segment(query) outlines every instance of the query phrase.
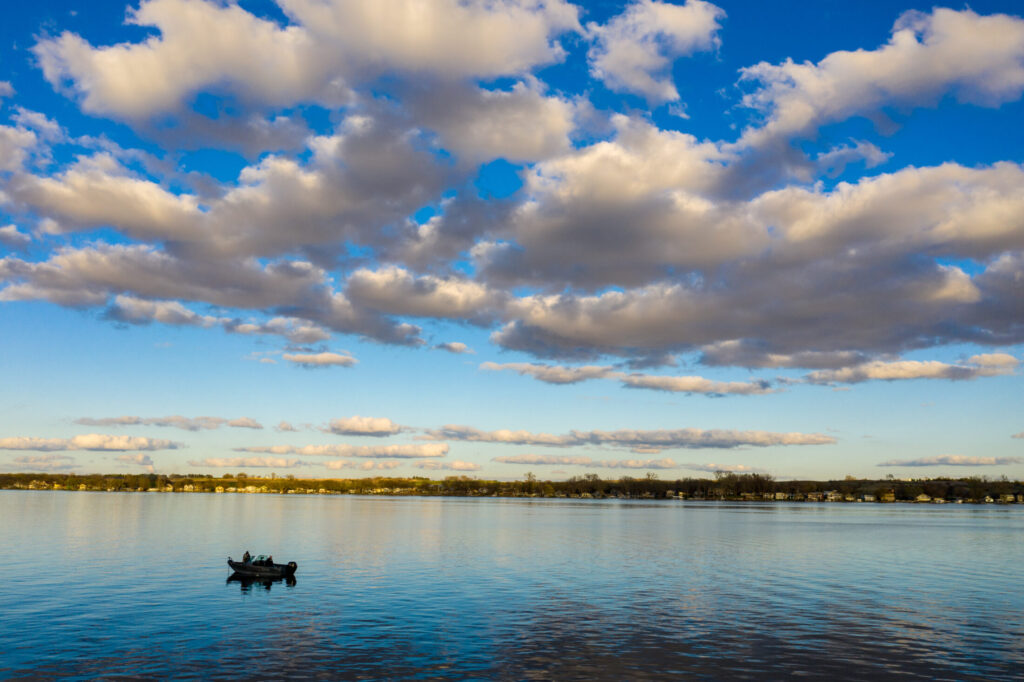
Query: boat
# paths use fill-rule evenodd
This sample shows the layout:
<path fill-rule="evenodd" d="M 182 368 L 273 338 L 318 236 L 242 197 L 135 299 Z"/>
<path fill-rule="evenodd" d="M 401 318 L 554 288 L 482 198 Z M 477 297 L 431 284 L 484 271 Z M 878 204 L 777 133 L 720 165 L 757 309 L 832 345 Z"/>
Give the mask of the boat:
<path fill-rule="evenodd" d="M 294 561 L 283 564 L 273 563 L 268 556 L 260 555 L 245 561 L 235 561 L 229 556 L 227 562 L 237 575 L 244 577 L 257 578 L 281 578 L 294 575 L 298 565 Z"/>

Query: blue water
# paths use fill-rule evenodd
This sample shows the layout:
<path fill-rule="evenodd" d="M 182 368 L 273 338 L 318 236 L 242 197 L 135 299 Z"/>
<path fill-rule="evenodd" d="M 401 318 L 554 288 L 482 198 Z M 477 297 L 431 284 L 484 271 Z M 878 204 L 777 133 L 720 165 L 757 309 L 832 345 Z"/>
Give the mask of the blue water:
<path fill-rule="evenodd" d="M 1024 506 L 709 503 L 437 498 L 1 491 L 0 538 L 5 576 L 0 585 L 0 678 L 68 677 L 85 679 L 122 677 L 395 679 L 758 679 L 798 676 L 814 679 L 1020 679 L 1024 666 L 1024 597 L 1019 586 L 1024 559 Z M 295 585 L 228 582 L 227 554 L 239 557 L 247 549 L 299 564 Z"/>

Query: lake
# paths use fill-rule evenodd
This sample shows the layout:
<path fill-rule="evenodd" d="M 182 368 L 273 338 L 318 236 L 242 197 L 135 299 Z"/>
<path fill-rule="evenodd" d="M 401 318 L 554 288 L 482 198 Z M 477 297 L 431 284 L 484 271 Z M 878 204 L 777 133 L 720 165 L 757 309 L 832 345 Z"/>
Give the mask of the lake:
<path fill-rule="evenodd" d="M 331 496 L 0 491 L 0 539 L 5 577 L 0 586 L 0 678 L 190 677 L 195 678 L 424 679 L 760 679 L 796 676 L 814 679 L 1019 679 L 1024 666 L 1024 505 L 895 505 Z M 229 582 L 226 558 L 248 551 L 298 563 L 295 585 Z"/>

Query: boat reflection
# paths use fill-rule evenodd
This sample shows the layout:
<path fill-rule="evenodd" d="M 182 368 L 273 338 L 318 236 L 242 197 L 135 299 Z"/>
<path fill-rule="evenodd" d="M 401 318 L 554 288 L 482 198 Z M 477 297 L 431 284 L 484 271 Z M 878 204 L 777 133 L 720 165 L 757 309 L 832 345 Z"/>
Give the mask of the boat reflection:
<path fill-rule="evenodd" d="M 239 584 L 242 592 L 250 592 L 255 586 L 263 589 L 269 591 L 274 583 L 283 583 L 288 587 L 294 587 L 297 582 L 293 575 L 285 577 L 272 578 L 244 576 L 237 573 L 233 573 L 226 579 L 226 584 L 235 583 Z"/>

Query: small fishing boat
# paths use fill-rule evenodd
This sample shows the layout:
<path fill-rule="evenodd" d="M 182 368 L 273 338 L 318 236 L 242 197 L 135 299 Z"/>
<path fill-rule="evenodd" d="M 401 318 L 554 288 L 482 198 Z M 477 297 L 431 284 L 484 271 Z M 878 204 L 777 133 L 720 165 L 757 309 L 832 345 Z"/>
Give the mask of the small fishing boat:
<path fill-rule="evenodd" d="M 294 561 L 284 564 L 273 563 L 271 558 L 264 555 L 260 555 L 244 561 L 236 561 L 229 557 L 227 563 L 239 576 L 257 578 L 280 578 L 294 575 L 298 565 Z"/>

